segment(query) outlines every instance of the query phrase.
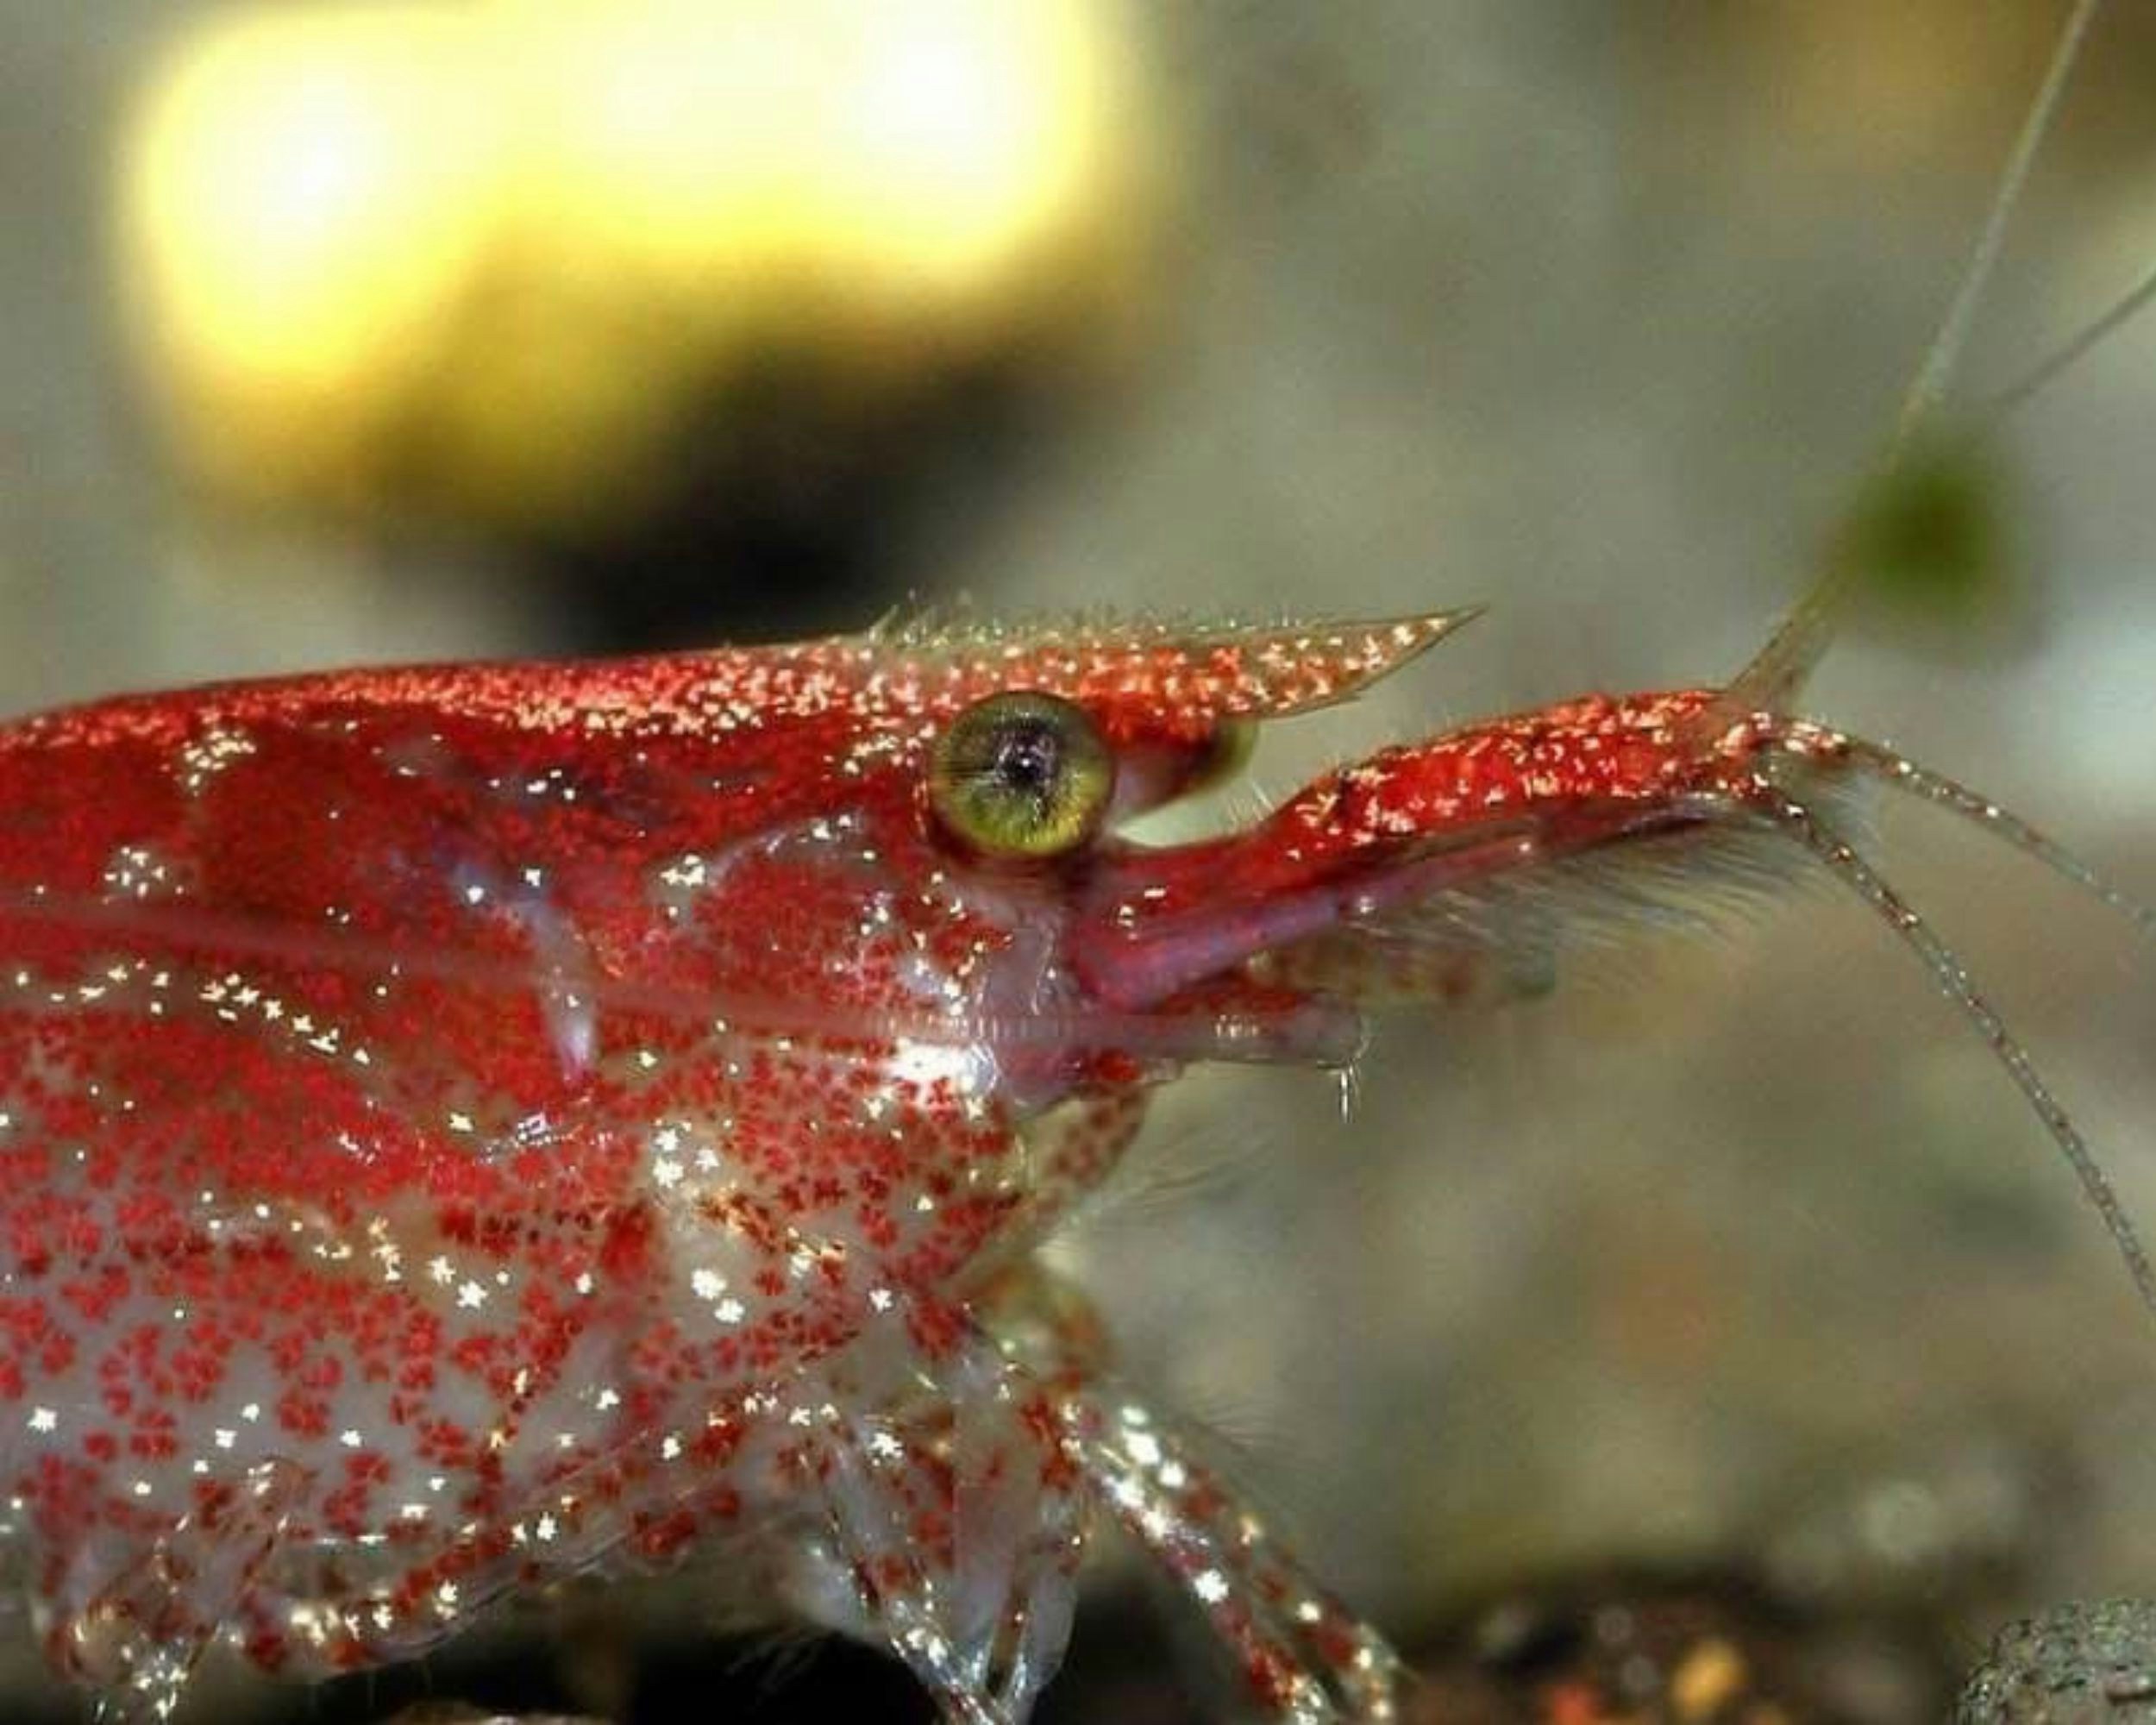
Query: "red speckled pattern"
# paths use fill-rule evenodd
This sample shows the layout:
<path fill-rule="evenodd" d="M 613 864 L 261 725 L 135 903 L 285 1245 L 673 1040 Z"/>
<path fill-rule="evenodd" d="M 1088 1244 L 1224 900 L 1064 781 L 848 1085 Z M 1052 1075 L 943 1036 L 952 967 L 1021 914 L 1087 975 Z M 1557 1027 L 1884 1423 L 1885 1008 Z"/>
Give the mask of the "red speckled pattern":
<path fill-rule="evenodd" d="M 955 1719 L 1018 1720 L 1059 1657 L 1089 1515 L 1121 1519 L 1214 1621 L 1263 1697 L 1288 1717 L 1383 1712 L 1391 1658 L 1278 1551 L 1190 1447 L 1104 1378 L 1089 1327 L 1031 1266 L 1027 1248 L 1120 1158 L 1150 1086 L 1194 1057 L 1331 1057 L 1358 976 L 1333 948 L 1321 997 L 1292 986 L 1294 954 L 1469 872 L 1601 839 L 1747 771 L 1745 729 L 1702 746 L 1702 693 L 1581 701 L 1384 752 L 1321 779 L 1244 835 L 1162 850 L 1104 836 L 1090 854 L 1024 871 L 971 860 L 936 831 L 923 790 L 927 745 L 953 712 L 1000 688 L 1043 688 L 1085 706 L 1116 752 L 1130 807 L 1170 797 L 1209 760 L 1219 725 L 1344 699 L 1463 620 L 1459 614 L 1374 624 L 1194 632 L 1149 627 L 881 637 L 604 664 L 470 666 L 333 674 L 115 700 L 17 722 L 0 748 L 0 1444 L 4 1540 L 55 1659 L 133 1720 L 170 1712 L 199 1653 L 220 1639 L 272 1669 L 321 1673 L 407 1656 L 527 1583 L 731 1538 L 757 1587 L 900 1653 Z"/>

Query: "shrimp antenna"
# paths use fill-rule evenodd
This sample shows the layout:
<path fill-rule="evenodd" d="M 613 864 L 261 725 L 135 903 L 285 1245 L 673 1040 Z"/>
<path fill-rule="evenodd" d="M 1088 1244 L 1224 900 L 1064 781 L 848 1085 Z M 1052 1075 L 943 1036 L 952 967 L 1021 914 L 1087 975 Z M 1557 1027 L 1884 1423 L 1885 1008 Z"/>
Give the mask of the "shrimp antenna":
<path fill-rule="evenodd" d="M 1988 431 L 2048 386 L 2115 331 L 2139 314 L 2156 296 L 2156 267 L 2153 267 L 2105 310 L 2052 353 L 2032 367 L 2020 379 L 1986 401 L 1977 417 L 1979 430 Z"/>
<path fill-rule="evenodd" d="M 2024 819 L 1975 791 L 1876 743 L 1776 718 L 1828 646 L 1839 611 L 1865 574 L 1863 560 L 1845 551 L 1830 558 L 1821 574 L 1700 720 L 1708 727 L 1748 718 L 1760 743 L 1799 762 L 1833 762 L 1980 826 L 2128 919 L 2143 935 L 2156 936 L 2156 912 L 2124 893 Z M 1743 801 L 1798 843 L 1895 930 L 1990 1049 L 2068 1164 L 2117 1248 L 2144 1307 L 2156 1313 L 2156 1267 L 2092 1149 L 1952 949 L 1833 825 L 1779 785 L 1762 780 L 1740 793 Z M 2059 35 L 2046 73 L 2018 134 L 1964 276 L 1903 398 L 1875 485 L 1898 476 L 1950 389 L 2009 224 L 2102 0 L 2078 0 Z M 1975 436 L 1990 430 L 2156 298 L 2156 270 L 2152 270 L 2098 318 L 1984 407 Z"/>
<path fill-rule="evenodd" d="M 2042 81 L 2022 122 L 1958 288 L 1903 398 L 1878 477 L 1896 474 L 1946 394 L 1967 347 L 1975 317 L 1996 267 L 2008 228 L 2103 0 L 2078 0 L 2058 38 Z M 1854 559 L 1835 558 L 1728 687 L 1713 712 L 1716 723 L 1750 711 L 1780 711 L 1813 669 L 1828 645 L 1839 612 L 1864 572 Z"/>
<path fill-rule="evenodd" d="M 2027 1054 L 1971 980 L 1956 955 L 1855 850 L 1807 807 L 1776 790 L 1750 799 L 1864 897 L 1917 952 L 1946 994 L 1977 1027 L 2064 1154 L 2119 1249 L 2145 1304 L 2156 1311 L 2156 1277 L 2144 1247 L 2090 1146 L 2040 1077 Z M 2020 850 L 2130 921 L 2141 934 L 2156 938 L 2156 911 L 2122 891 L 2028 821 L 1971 788 L 1876 743 L 1800 722 L 1761 735 L 1764 745 L 1801 762 L 1832 761 L 1965 819 Z"/>
<path fill-rule="evenodd" d="M 1940 987 L 1981 1035 L 2065 1158 L 2123 1259 L 2143 1306 L 2156 1314 L 2156 1268 L 2093 1151 L 2038 1072 L 2026 1051 L 1974 982 L 1953 950 L 1852 844 L 1809 806 L 1778 787 L 1764 783 L 1743 794 L 1748 804 L 1799 843 L 1871 907 L 1918 956 Z M 1858 762 L 1929 800 L 1980 821 L 2128 912 L 2146 929 L 2156 925 L 2148 912 L 2115 894 L 2025 824 L 1953 784 L 1877 750 L 1852 743 Z"/>
<path fill-rule="evenodd" d="M 1908 760 L 1893 750 L 1858 737 L 1837 736 L 1837 752 L 1877 781 L 1930 803 L 1977 825 L 2029 856 L 2131 922 L 2141 934 L 2156 938 L 2156 909 L 2131 896 L 2027 820 L 1960 782 Z"/>
<path fill-rule="evenodd" d="M 1976 315 L 2003 248 L 2006 231 L 2064 96 L 2065 87 L 2103 0 L 2078 0 L 2056 43 L 2043 80 L 2022 122 L 1960 285 L 1902 400 L 1888 460 L 1897 461 L 1912 439 L 1945 398 L 1965 351 Z"/>

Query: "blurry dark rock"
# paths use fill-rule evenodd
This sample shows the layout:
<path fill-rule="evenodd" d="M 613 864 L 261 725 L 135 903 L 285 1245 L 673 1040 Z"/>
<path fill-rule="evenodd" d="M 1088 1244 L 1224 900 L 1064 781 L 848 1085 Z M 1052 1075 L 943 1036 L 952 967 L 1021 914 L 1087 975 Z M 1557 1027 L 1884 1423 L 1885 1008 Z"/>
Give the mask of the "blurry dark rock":
<path fill-rule="evenodd" d="M 778 1640 L 768 1634 L 605 1650 L 553 1641 L 495 1647 L 485 1660 L 452 1658 L 339 1681 L 316 1690 L 293 1690 L 291 1706 L 275 1717 L 316 1725 L 469 1725 L 507 1718 L 523 1725 L 810 1725 L 829 1721 L 874 1721 L 879 1725 L 932 1725 L 935 1711 L 903 1667 L 873 1649 L 833 1637 Z M 595 1703 L 584 1668 L 593 1657 L 624 1668 L 620 1683 L 611 1671 L 597 1687 L 620 1694 Z M 411 1710 L 432 1705 L 461 1709 L 433 1713 Z"/>
<path fill-rule="evenodd" d="M 1946 1664 L 1934 1634 L 1922 1623 L 1877 1615 L 1852 1617 L 1787 1609 L 1743 1577 L 1714 1575 L 1670 1579 L 1617 1575 L 1520 1589 L 1492 1603 L 1457 1629 L 1421 1650 L 1414 1662 L 1425 1682 L 1407 1709 L 1408 1725 L 1925 1725 L 1939 1717 L 1946 1692 Z"/>
<path fill-rule="evenodd" d="M 920 571 L 908 554 L 919 530 L 967 500 L 1005 496 L 1014 470 L 1075 404 L 1050 380 L 1016 367 L 980 367 L 949 375 L 879 413 L 847 395 L 845 382 L 812 363 L 775 356 L 720 391 L 669 440 L 664 469 L 651 475 L 644 508 L 519 548 L 550 600 L 551 625 L 575 651 L 640 651 L 857 630 L 914 599 Z"/>
<path fill-rule="evenodd" d="M 604 1722 L 557 1714 L 513 1716 L 491 1712 L 455 1703 L 423 1703 L 399 1713 L 386 1725 L 604 1725 Z"/>
<path fill-rule="evenodd" d="M 2146 1725 L 2156 1721 L 2156 1601 L 2121 1599 L 2065 1604 L 2041 1615 L 2009 1624 L 1996 1636 L 1985 1660 L 1971 1673 L 1957 1702 L 1955 1725 Z"/>

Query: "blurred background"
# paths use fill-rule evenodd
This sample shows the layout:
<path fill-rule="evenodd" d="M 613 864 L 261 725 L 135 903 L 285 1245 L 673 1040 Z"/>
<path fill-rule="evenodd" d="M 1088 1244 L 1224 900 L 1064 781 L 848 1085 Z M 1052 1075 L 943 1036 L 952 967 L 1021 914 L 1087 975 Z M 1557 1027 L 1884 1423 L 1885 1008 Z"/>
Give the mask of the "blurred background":
<path fill-rule="evenodd" d="M 1738 8 L 1635 0 L 1371 0 L 1316 9 L 1265 1 L 394 0 L 223 9 L 173 0 L 0 1 L 0 706 L 16 712 L 128 687 L 366 660 L 606 650 L 847 630 L 924 601 L 1019 614 L 1104 606 L 1373 613 L 1487 601 L 1492 615 L 1370 700 L 1269 736 L 1230 816 L 1376 740 L 1582 691 L 1713 681 L 1737 668 L 1819 562 L 1950 294 L 2064 8 L 2032 0 L 1766 0 Z M 1195 1074 L 1165 1099 L 1125 1192 L 1056 1249 L 1101 1295 L 1136 1378 L 1212 1428 L 1316 1567 L 1445 1670 L 1630 1647 L 1608 1622 L 1719 1625 L 1796 1718 L 1924 1719 L 2001 1615 L 2071 1596 L 2156 1588 L 2156 1333 L 2034 1119 L 1883 928 L 1826 888 L 1794 889 L 1702 939 L 1647 925 L 1567 966 L 1550 999 L 1494 1015 L 1388 1025 L 1352 1088 L 1313 1074 Z M 2142 319 L 2010 417 L 1969 494 L 1998 533 L 1995 562 L 1838 646 L 1807 706 L 1983 786 L 2149 897 L 2156 894 L 2156 618 L 2147 476 L 2156 453 L 2156 320 Z M 1882 812 L 1890 875 L 1965 951 L 2145 1217 L 2156 1217 L 2156 957 L 2030 865 L 1915 809 Z M 2156 254 L 2156 28 L 2120 6 L 2092 40 L 1980 321 L 1959 399 L 1980 405 L 2105 307 Z M 1057 1716 L 1179 1719 L 1178 1621 L 1125 1601 L 1111 1564 L 1098 1617 L 1081 1621 Z M 564 1665 L 560 1703 L 669 1718 L 668 1687 L 619 1657 L 620 1622 L 576 1606 L 536 1666 Z M 760 1668 L 742 1717 L 881 1716 L 903 1701 L 815 1701 Z M 386 1713 L 397 1691 L 377 1687 L 292 1704 L 319 1719 Z M 497 1680 L 444 1660 L 424 1680 L 448 1693 Z M 1677 1709 L 1670 1666 L 1633 1701 Z"/>

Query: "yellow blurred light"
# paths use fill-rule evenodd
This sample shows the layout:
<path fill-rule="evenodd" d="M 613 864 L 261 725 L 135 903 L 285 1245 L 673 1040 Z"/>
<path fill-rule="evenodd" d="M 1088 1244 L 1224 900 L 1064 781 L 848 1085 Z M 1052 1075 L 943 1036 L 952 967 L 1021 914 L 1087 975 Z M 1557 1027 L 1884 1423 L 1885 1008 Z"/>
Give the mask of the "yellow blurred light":
<path fill-rule="evenodd" d="M 1104 111 L 1102 51 L 1078 8 L 1069 3 L 994 7 L 976 0 L 944 0 L 941 5 L 909 7 L 897 36 L 863 58 L 857 85 L 837 116 L 835 179 L 856 201 L 851 217 L 910 256 L 907 267 L 943 279 L 994 267 L 1039 235 L 1083 195 L 1088 171 L 1109 165 L 1114 116 Z"/>
<path fill-rule="evenodd" d="M 417 439 L 441 494 L 484 511 L 564 515 L 624 504 L 635 466 L 668 434 L 684 401 L 765 349 L 833 356 L 883 386 L 965 352 L 989 349 L 1119 303 L 1150 205 L 1156 153 L 1115 0 L 483 0 L 286 4 L 217 15 L 180 43 L 154 79 L 122 153 L 122 264 L 144 354 L 192 465 L 233 491 L 364 500 L 409 480 L 393 440 Z"/>
<path fill-rule="evenodd" d="M 201 429 L 214 440 L 238 417 L 261 416 L 278 427 L 285 458 L 311 466 L 327 440 L 310 430 L 311 416 L 326 411 L 338 423 L 367 421 L 427 372 L 448 309 L 487 243 L 485 216 L 498 154 L 480 113 L 459 102 L 467 32 L 461 21 L 429 8 L 367 6 L 291 15 L 244 15 L 180 55 L 139 120 L 121 197 L 129 254 L 123 278 L 182 398 L 199 398 L 216 422 Z"/>
<path fill-rule="evenodd" d="M 548 161 L 542 207 L 595 248 L 594 261 L 695 284 L 723 316 L 729 294 L 768 295 L 755 310 L 788 314 L 803 290 L 870 303 L 931 281 L 968 298 L 990 300 L 1015 285 L 1028 248 L 1129 208 L 1087 204 L 1104 191 L 1125 193 L 1140 165 L 1101 98 L 1122 53 L 1096 0 L 912 0 L 880 6 L 848 0 L 743 0 L 617 6 L 586 0 L 502 0 L 517 16 L 528 65 L 552 85 L 523 91 L 523 110 L 545 123 L 530 154 Z"/>

